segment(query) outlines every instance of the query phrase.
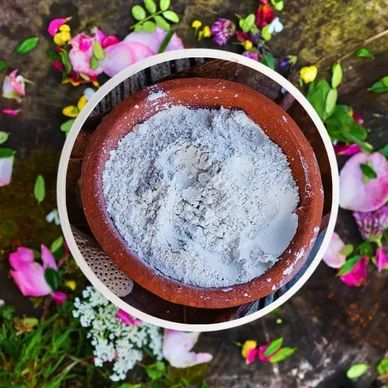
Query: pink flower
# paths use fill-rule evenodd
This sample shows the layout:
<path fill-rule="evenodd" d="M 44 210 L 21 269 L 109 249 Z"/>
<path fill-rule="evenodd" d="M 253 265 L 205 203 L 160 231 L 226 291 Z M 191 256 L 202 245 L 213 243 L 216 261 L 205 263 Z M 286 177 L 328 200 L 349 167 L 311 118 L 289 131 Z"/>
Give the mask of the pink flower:
<path fill-rule="evenodd" d="M 137 32 L 132 32 L 122 41 L 106 47 L 105 52 L 106 57 L 100 64 L 101 68 L 107 75 L 111 77 L 118 73 L 125 68 L 140 60 L 156 54 L 159 50 L 161 44 L 166 35 L 166 31 L 158 28 L 153 33 Z M 165 50 L 168 51 L 184 48 L 181 40 L 174 34 Z"/>
<path fill-rule="evenodd" d="M 13 99 L 21 103 L 21 97 L 25 97 L 25 82 L 30 82 L 21 75 L 17 75 L 18 71 L 15 69 L 8 75 L 4 79 L 2 89 L 2 94 L 4 98 Z"/>
<path fill-rule="evenodd" d="M 13 116 L 13 117 L 18 115 L 21 111 L 21 109 L 5 108 L 4 109 L 3 107 L 2 112 L 5 114 L 9 116 Z"/>
<path fill-rule="evenodd" d="M 258 351 L 258 359 L 264 362 L 270 362 L 271 356 L 273 356 L 274 353 L 268 356 L 265 356 L 264 354 L 266 350 L 269 346 L 269 344 L 265 344 L 267 345 L 263 345 L 259 346 Z"/>
<path fill-rule="evenodd" d="M 359 229 L 361 235 L 364 240 L 371 240 L 376 242 L 380 244 L 382 236 L 384 232 L 388 227 L 388 206 L 384 206 L 372 212 L 352 212 L 355 219 Z"/>
<path fill-rule="evenodd" d="M 376 210 L 385 204 L 388 199 L 388 161 L 381 153 L 376 152 L 371 154 L 359 153 L 351 157 L 345 164 L 340 173 L 340 206 L 345 209 L 364 212 Z M 359 165 L 369 163 L 378 176 L 369 180 L 366 184 L 363 179 L 363 174 Z"/>
<path fill-rule="evenodd" d="M 61 26 L 66 23 L 72 18 L 70 17 L 66 17 L 68 18 L 59 18 L 51 20 L 48 27 L 48 33 L 52 36 L 54 36 L 58 31 Z"/>
<path fill-rule="evenodd" d="M 235 34 L 236 28 L 235 24 L 230 20 L 225 18 L 220 18 L 213 22 L 213 23 L 211 27 L 211 31 L 213 36 L 213 40 L 219 45 L 225 45 L 234 34 Z"/>
<path fill-rule="evenodd" d="M 176 368 L 186 368 L 212 360 L 212 355 L 208 353 L 196 353 L 190 351 L 197 341 L 200 333 L 183 332 L 167 329 L 164 330 L 163 351 L 163 356 L 170 364 L 172 366 Z"/>
<path fill-rule="evenodd" d="M 242 55 L 251 59 L 254 59 L 252 60 L 258 61 L 259 57 L 259 53 L 258 52 L 244 51 Z"/>
<path fill-rule="evenodd" d="M 342 281 L 347 285 L 353 287 L 357 287 L 364 286 L 367 282 L 367 275 L 368 257 L 366 256 L 362 256 L 360 260 L 354 265 L 350 272 L 340 276 L 341 281 Z"/>
<path fill-rule="evenodd" d="M 39 297 L 51 294 L 54 300 L 57 304 L 61 304 L 65 302 L 67 298 L 66 294 L 60 291 L 53 291 L 49 284 L 47 282 L 45 276 L 45 272 L 49 269 L 57 271 L 57 265 L 54 257 L 48 248 L 41 244 L 41 255 L 42 265 L 35 261 L 34 254 L 32 250 L 25 247 L 20 247 L 14 252 L 10 253 L 9 257 L 9 261 L 11 268 L 11 276 L 24 296 Z"/>
<path fill-rule="evenodd" d="M 259 2 L 260 4 L 257 10 L 256 15 L 256 25 L 261 29 L 272 22 L 275 18 L 275 14 L 274 10 L 270 4 L 269 5 L 269 0 L 260 0 Z"/>
<path fill-rule="evenodd" d="M 258 358 L 259 353 L 259 349 L 255 348 L 248 350 L 246 356 L 246 364 L 250 364 L 257 358 Z"/>
<path fill-rule="evenodd" d="M 346 155 L 350 156 L 358 153 L 362 151 L 361 147 L 359 145 L 355 144 L 351 144 L 347 145 L 343 143 L 338 143 L 334 145 L 334 147 L 335 153 L 338 155 Z"/>
<path fill-rule="evenodd" d="M 11 181 L 13 168 L 14 158 L 14 154 L 13 150 L 9 149 L 5 149 L 5 155 L 2 157 L 0 157 L 0 187 L 8 185 Z"/>
<path fill-rule="evenodd" d="M 357 113 L 355 112 L 354 111 L 352 116 L 355 122 L 356 121 L 361 127 L 364 123 L 364 121 L 363 118 Z"/>
<path fill-rule="evenodd" d="M 338 234 L 334 232 L 330 241 L 330 243 L 324 255 L 323 259 L 326 264 L 330 267 L 335 268 L 339 268 L 345 263 L 346 257 L 341 252 L 345 245 L 343 241 Z"/>
<path fill-rule="evenodd" d="M 378 247 L 376 251 L 376 265 L 378 269 L 379 273 L 380 272 L 385 269 L 388 269 L 388 256 L 385 252 L 383 247 Z"/>
<path fill-rule="evenodd" d="M 106 35 L 102 30 L 95 27 L 92 31 L 95 35 L 97 41 L 101 44 L 102 48 L 105 48 L 117 43 L 120 41 L 119 38 L 113 35 Z"/>
<path fill-rule="evenodd" d="M 135 326 L 140 324 L 141 322 L 142 321 L 138 319 L 129 314 L 123 310 L 121 309 L 119 309 L 116 315 L 116 318 L 122 322 L 124 324 L 128 326 Z"/>

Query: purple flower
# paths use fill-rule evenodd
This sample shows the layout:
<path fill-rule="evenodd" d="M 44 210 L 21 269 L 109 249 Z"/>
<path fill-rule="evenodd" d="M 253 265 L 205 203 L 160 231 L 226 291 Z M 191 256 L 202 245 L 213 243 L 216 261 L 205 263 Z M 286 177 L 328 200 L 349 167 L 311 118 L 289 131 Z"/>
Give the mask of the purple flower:
<path fill-rule="evenodd" d="M 257 52 L 248 51 L 244 51 L 242 55 L 249 58 L 254 60 L 257 61 L 259 60 L 259 53 Z"/>
<path fill-rule="evenodd" d="M 213 36 L 214 41 L 219 45 L 225 45 L 228 41 L 235 33 L 236 29 L 235 25 L 231 20 L 224 18 L 220 18 L 213 23 L 211 27 L 211 31 Z"/>
<path fill-rule="evenodd" d="M 360 212 L 358 211 L 352 212 L 358 226 L 361 236 L 366 240 L 370 240 L 374 241 L 379 242 L 385 229 L 388 228 L 388 206 L 383 206 L 377 210 L 369 212 Z"/>

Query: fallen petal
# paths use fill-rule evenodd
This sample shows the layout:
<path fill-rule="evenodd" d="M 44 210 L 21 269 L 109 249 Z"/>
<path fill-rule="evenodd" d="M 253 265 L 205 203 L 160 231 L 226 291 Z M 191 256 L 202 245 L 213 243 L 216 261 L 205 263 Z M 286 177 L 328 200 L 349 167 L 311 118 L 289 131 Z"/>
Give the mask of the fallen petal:
<path fill-rule="evenodd" d="M 41 257 L 43 264 L 44 269 L 49 268 L 56 270 L 57 270 L 57 265 L 54 257 L 51 252 L 47 247 L 42 244 L 41 247 Z"/>
<path fill-rule="evenodd" d="M 11 182 L 13 167 L 14 160 L 14 156 L 12 155 L 13 156 L 3 157 L 5 158 L 0 158 L 0 187 L 6 186 L 7 185 Z"/>
<path fill-rule="evenodd" d="M 68 22 L 71 18 L 72 17 L 69 17 L 65 18 L 57 18 L 50 21 L 48 28 L 48 33 L 52 36 L 54 36 L 58 31 L 60 26 Z"/>
<path fill-rule="evenodd" d="M 4 109 L 3 107 L 2 112 L 5 114 L 9 116 L 13 116 L 13 117 L 18 115 L 21 111 L 21 109 L 5 108 Z"/>
<path fill-rule="evenodd" d="M 51 294 L 51 295 L 53 299 L 56 304 L 61 305 L 65 303 L 68 298 L 68 296 L 65 292 L 59 291 L 53 291 Z"/>
<path fill-rule="evenodd" d="M 341 252 L 345 245 L 343 241 L 338 234 L 334 232 L 331 239 L 328 247 L 323 257 L 324 262 L 331 268 L 339 268 L 345 263 L 346 257 Z"/>
<path fill-rule="evenodd" d="M 335 153 L 338 155 L 346 155 L 350 156 L 358 153 L 363 151 L 359 145 L 355 144 L 346 145 L 342 143 L 338 143 L 334 145 L 334 147 Z"/>
<path fill-rule="evenodd" d="M 359 287 L 364 286 L 367 282 L 367 275 L 368 257 L 366 256 L 362 256 L 360 260 L 356 263 L 350 272 L 344 275 L 340 276 L 341 281 L 342 281 L 347 285 L 353 287 Z"/>
<path fill-rule="evenodd" d="M 381 153 L 377 152 L 371 154 L 359 153 L 351 157 L 345 164 L 340 173 L 340 207 L 350 210 L 357 211 L 366 212 L 375 210 L 383 206 L 388 199 L 388 161 Z M 378 178 L 371 179 L 366 183 L 364 182 L 360 164 L 365 164 L 370 162 Z"/>
<path fill-rule="evenodd" d="M 116 315 L 116 318 L 122 322 L 124 324 L 128 326 L 135 326 L 140 324 L 141 322 L 142 321 L 138 319 L 129 314 L 123 310 L 121 309 L 119 309 Z"/>
<path fill-rule="evenodd" d="M 386 254 L 383 247 L 378 247 L 376 251 L 376 265 L 378 269 L 379 273 L 380 272 L 383 270 L 388 269 L 388 254 Z"/>

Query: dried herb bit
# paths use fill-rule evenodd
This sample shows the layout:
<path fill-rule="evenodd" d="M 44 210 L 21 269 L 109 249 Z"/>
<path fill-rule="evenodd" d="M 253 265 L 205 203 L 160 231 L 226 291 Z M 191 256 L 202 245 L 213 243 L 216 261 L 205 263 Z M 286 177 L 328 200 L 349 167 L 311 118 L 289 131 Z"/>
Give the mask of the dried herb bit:
<path fill-rule="evenodd" d="M 366 364 L 362 363 L 358 363 L 353 365 L 348 369 L 348 370 L 346 374 L 347 378 L 352 379 L 350 380 L 355 380 L 362 376 L 369 368 L 370 367 Z"/>
<path fill-rule="evenodd" d="M 28 38 L 23 41 L 17 46 L 15 50 L 16 54 L 20 55 L 25 54 L 33 50 L 37 45 L 39 41 L 39 39 L 37 36 L 33 36 Z"/>
<path fill-rule="evenodd" d="M 369 162 L 365 164 L 360 164 L 360 168 L 363 174 L 363 178 L 365 184 L 366 183 L 370 180 L 377 178 L 377 174 L 373 168 L 372 164 Z"/>
<path fill-rule="evenodd" d="M 381 93 L 388 92 L 388 76 L 384 76 L 384 77 L 372 85 L 368 90 L 377 93 Z"/>
<path fill-rule="evenodd" d="M 369 49 L 363 47 L 358 49 L 355 54 L 357 58 L 362 58 L 373 59 L 373 55 Z"/>
<path fill-rule="evenodd" d="M 45 181 L 43 176 L 42 175 L 38 175 L 35 182 L 34 189 L 34 196 L 38 203 L 40 203 L 44 200 L 46 192 L 45 187 Z"/>

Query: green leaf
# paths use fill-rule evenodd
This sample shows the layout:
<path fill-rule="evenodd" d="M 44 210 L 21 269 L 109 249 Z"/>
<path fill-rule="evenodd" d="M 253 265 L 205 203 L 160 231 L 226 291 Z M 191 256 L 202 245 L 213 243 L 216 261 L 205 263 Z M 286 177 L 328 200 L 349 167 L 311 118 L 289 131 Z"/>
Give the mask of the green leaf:
<path fill-rule="evenodd" d="M 145 32 L 150 33 L 154 32 L 156 29 L 156 24 L 154 22 L 150 21 L 145 21 L 142 25 L 143 29 Z"/>
<path fill-rule="evenodd" d="M 178 23 L 180 19 L 178 14 L 176 12 L 169 10 L 163 12 L 163 16 L 168 20 L 174 23 Z"/>
<path fill-rule="evenodd" d="M 70 131 L 73 124 L 75 120 L 74 119 L 70 119 L 61 124 L 60 129 L 63 132 L 67 134 Z"/>
<path fill-rule="evenodd" d="M 166 11 L 170 6 L 170 0 L 160 0 L 159 6 L 162 11 Z"/>
<path fill-rule="evenodd" d="M 153 381 L 160 379 L 165 373 L 166 366 L 165 365 L 162 361 L 157 361 L 156 363 L 149 365 L 148 364 L 145 368 L 145 371 L 148 377 Z"/>
<path fill-rule="evenodd" d="M 162 29 L 167 31 L 170 30 L 170 26 L 168 22 L 162 17 L 157 15 L 158 16 L 154 16 L 154 19 L 158 27 Z"/>
<path fill-rule="evenodd" d="M 146 12 L 143 7 L 139 5 L 136 5 L 132 7 L 131 11 L 134 18 L 135 19 L 139 21 L 140 21 L 146 18 Z"/>
<path fill-rule="evenodd" d="M 363 178 L 365 184 L 366 183 L 370 180 L 377 178 L 377 174 L 373 168 L 373 166 L 370 162 L 365 164 L 360 164 L 360 168 L 363 174 Z"/>
<path fill-rule="evenodd" d="M 103 49 L 99 42 L 95 41 L 93 44 L 92 48 L 93 52 L 93 55 L 96 59 L 101 60 L 105 58 L 105 54 Z"/>
<path fill-rule="evenodd" d="M 354 248 L 352 244 L 347 244 L 341 249 L 340 253 L 346 257 L 350 255 L 353 252 Z"/>
<path fill-rule="evenodd" d="M 343 72 L 342 67 L 340 63 L 335 63 L 332 68 L 332 75 L 331 84 L 333 89 L 337 88 L 340 84 L 342 80 L 343 76 Z"/>
<path fill-rule="evenodd" d="M 388 76 L 384 76 L 383 78 L 372 85 L 368 90 L 377 93 L 383 93 L 388 91 Z"/>
<path fill-rule="evenodd" d="M 16 54 L 21 55 L 29 52 L 34 49 L 37 45 L 39 41 L 39 39 L 37 36 L 33 36 L 28 38 L 23 41 L 17 46 L 15 50 Z"/>
<path fill-rule="evenodd" d="M 360 48 L 355 52 L 356 57 L 360 58 L 364 58 L 373 59 L 373 55 L 369 49 L 362 47 L 364 48 Z"/>
<path fill-rule="evenodd" d="M 137 32 L 141 32 L 143 29 L 143 24 L 135 24 L 134 27 L 134 31 Z"/>
<path fill-rule="evenodd" d="M 281 337 L 271 342 L 264 352 L 264 356 L 268 357 L 272 354 L 279 350 L 283 342 L 283 338 Z"/>
<path fill-rule="evenodd" d="M 4 70 L 6 66 L 6 62 L 4 60 L 0 60 L 0 71 Z"/>
<path fill-rule="evenodd" d="M 90 68 L 94 70 L 98 68 L 99 64 L 99 60 L 96 57 L 92 56 L 90 60 Z"/>
<path fill-rule="evenodd" d="M 63 236 L 59 236 L 58 238 L 53 241 L 50 247 L 51 252 L 53 252 L 53 253 L 62 248 L 63 244 L 64 244 L 64 240 Z"/>
<path fill-rule="evenodd" d="M 357 379 L 361 376 L 367 371 L 369 367 L 367 364 L 362 363 L 358 363 L 353 365 L 348 369 L 348 370 L 346 374 L 347 377 L 352 380 L 356 380 Z"/>
<path fill-rule="evenodd" d="M 173 30 L 169 30 L 166 35 L 162 42 L 158 51 L 158 53 L 160 53 L 164 52 L 170 41 L 174 34 L 174 32 Z"/>
<path fill-rule="evenodd" d="M 157 6 L 154 0 L 144 0 L 144 3 L 145 7 L 148 11 L 148 12 L 152 14 L 156 12 L 157 10 Z"/>
<path fill-rule="evenodd" d="M 370 241 L 363 241 L 361 244 L 360 243 L 356 249 L 356 252 L 360 254 L 362 256 L 367 255 L 365 256 L 372 257 L 373 255 L 373 251 L 374 253 L 373 247 Z"/>
<path fill-rule="evenodd" d="M 358 263 L 361 258 L 361 256 L 357 255 L 351 258 L 347 259 L 340 269 L 337 274 L 337 276 L 341 276 L 346 274 L 352 271 L 353 267 Z"/>
<path fill-rule="evenodd" d="M 262 63 L 272 69 L 275 70 L 276 65 L 276 61 L 273 55 L 269 52 L 265 52 L 262 59 Z"/>
<path fill-rule="evenodd" d="M 270 26 L 269 24 L 264 27 L 263 28 L 261 32 L 262 36 L 265 39 L 263 40 L 269 41 L 271 39 L 272 35 L 269 30 L 270 30 Z"/>
<path fill-rule="evenodd" d="M 334 110 L 337 100 L 338 94 L 337 89 L 331 89 L 327 94 L 326 98 L 325 107 L 325 112 L 327 116 L 330 116 Z"/>
<path fill-rule="evenodd" d="M 9 148 L 0 148 L 0 159 L 2 158 L 6 158 L 14 156 L 15 152 L 15 151 Z"/>
<path fill-rule="evenodd" d="M 255 16 L 252 12 L 252 14 L 250 14 L 245 18 L 240 18 L 239 23 L 240 28 L 245 32 L 247 33 L 251 31 L 255 24 Z"/>
<path fill-rule="evenodd" d="M 284 1 L 282 0 L 271 0 L 271 3 L 276 10 L 278 11 L 282 11 L 284 7 Z"/>
<path fill-rule="evenodd" d="M 59 287 L 59 276 L 57 271 L 51 268 L 46 268 L 44 274 L 45 279 L 49 286 L 54 290 L 58 289 Z"/>
<path fill-rule="evenodd" d="M 383 358 L 379 363 L 376 368 L 377 373 L 381 376 L 383 376 L 388 375 L 388 358 Z"/>
<path fill-rule="evenodd" d="M 270 362 L 272 364 L 277 363 L 283 361 L 291 356 L 296 350 L 296 348 L 285 347 L 281 349 L 275 354 L 271 357 Z"/>
<path fill-rule="evenodd" d="M 39 204 L 40 203 L 44 200 L 45 196 L 45 181 L 43 176 L 42 175 L 38 175 L 35 182 L 34 189 L 34 195 Z"/>
<path fill-rule="evenodd" d="M 382 154 L 387 158 L 388 158 L 388 144 L 385 145 L 378 151 Z"/>
<path fill-rule="evenodd" d="M 60 59 L 63 65 L 64 65 L 64 69 L 65 75 L 69 74 L 72 70 L 72 66 L 67 52 L 68 51 L 64 50 L 59 53 Z"/>
<path fill-rule="evenodd" d="M 0 131 L 0 144 L 2 144 L 6 142 L 7 141 L 9 137 L 9 133 L 2 131 Z"/>
<path fill-rule="evenodd" d="M 326 120 L 327 116 L 325 108 L 326 106 L 326 101 L 327 95 L 331 89 L 330 86 L 326 80 L 322 80 L 318 81 L 315 81 L 310 84 L 306 96 L 307 98 L 314 108 L 322 120 Z"/>

